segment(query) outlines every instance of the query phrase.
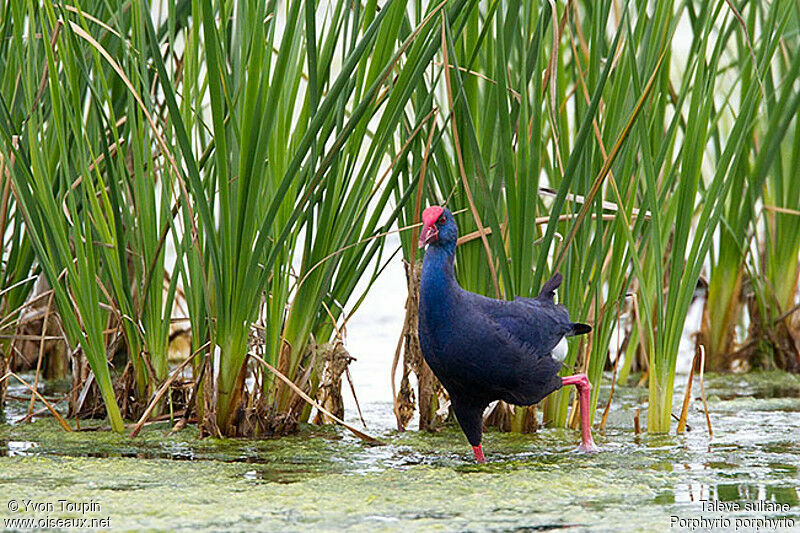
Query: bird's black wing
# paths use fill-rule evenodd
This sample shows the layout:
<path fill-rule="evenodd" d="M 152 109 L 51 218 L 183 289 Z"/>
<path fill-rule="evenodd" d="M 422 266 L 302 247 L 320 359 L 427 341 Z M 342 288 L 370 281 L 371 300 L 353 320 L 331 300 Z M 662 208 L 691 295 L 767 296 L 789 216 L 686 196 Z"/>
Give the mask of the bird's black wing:
<path fill-rule="evenodd" d="M 584 332 L 582 327 L 576 331 L 576 324 L 571 321 L 567 310 L 563 305 L 555 304 L 553 300 L 555 289 L 561 284 L 561 275 L 556 273 L 543 287 L 539 296 L 535 298 L 518 297 L 513 301 L 497 300 L 470 293 L 472 306 L 489 317 L 520 343 L 530 347 L 533 353 L 539 356 L 549 355 L 564 336 Z"/>
<path fill-rule="evenodd" d="M 544 351 L 514 335 L 502 321 L 511 317 L 496 310 L 492 303 L 496 301 L 463 290 L 460 296 L 458 309 L 467 310 L 453 315 L 453 331 L 458 332 L 448 345 L 449 361 L 433 363 L 440 368 L 434 370 L 450 392 L 460 396 L 479 397 L 488 401 L 499 399 L 518 405 L 530 405 L 536 403 L 562 385 L 558 373 L 562 364 L 551 357 L 549 351 Z M 498 302 L 502 304 L 513 304 L 513 302 Z"/>

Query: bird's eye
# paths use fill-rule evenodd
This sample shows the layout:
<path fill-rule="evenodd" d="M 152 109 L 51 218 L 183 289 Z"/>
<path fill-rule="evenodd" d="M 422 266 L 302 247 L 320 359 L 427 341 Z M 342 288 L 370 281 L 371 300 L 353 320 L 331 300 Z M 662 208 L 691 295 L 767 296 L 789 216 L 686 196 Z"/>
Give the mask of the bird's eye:
<path fill-rule="evenodd" d="M 437 224 L 442 225 L 445 223 L 446 219 L 444 215 L 441 215 L 439 219 L 437 220 Z"/>

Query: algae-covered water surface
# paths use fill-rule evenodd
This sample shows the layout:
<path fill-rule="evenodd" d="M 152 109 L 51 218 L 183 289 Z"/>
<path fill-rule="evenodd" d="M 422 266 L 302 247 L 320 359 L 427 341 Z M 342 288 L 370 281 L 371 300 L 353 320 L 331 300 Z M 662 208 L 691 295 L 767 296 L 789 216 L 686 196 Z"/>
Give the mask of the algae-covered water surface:
<path fill-rule="evenodd" d="M 686 531 L 692 530 L 793 531 L 800 529 L 800 443 L 800 379 L 784 374 L 754 374 L 746 376 L 711 376 L 706 381 L 714 435 L 709 439 L 700 402 L 694 402 L 689 419 L 691 431 L 681 436 L 637 436 L 633 430 L 633 411 L 647 395 L 643 389 L 617 387 L 606 431 L 595 435 L 602 452 L 592 455 L 576 453 L 577 431 L 543 429 L 531 436 L 487 432 L 484 443 L 489 464 L 475 465 L 460 430 L 451 426 L 438 433 L 395 432 L 390 429 L 391 405 L 372 401 L 365 410 L 368 423 L 385 445 L 368 446 L 336 428 L 305 427 L 299 435 L 273 440 L 233 440 L 199 439 L 193 428 L 168 436 L 169 425 L 151 425 L 136 440 L 103 431 L 64 432 L 52 420 L 0 425 L 0 484 L 2 491 L 0 514 L 7 529 L 80 525 L 113 530 L 307 530 L 350 530 L 537 531 L 553 530 Z M 6 522 L 10 519 L 30 519 L 34 523 Z"/>

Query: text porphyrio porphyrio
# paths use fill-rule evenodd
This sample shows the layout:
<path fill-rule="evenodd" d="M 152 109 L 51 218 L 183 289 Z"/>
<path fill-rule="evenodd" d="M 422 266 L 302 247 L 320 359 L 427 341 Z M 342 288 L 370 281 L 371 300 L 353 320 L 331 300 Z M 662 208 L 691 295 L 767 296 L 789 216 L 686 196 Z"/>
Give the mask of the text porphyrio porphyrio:
<path fill-rule="evenodd" d="M 554 303 L 554 292 L 563 279 L 558 273 L 545 283 L 537 298 L 517 298 L 513 301 L 496 300 L 466 291 L 459 286 L 454 276 L 454 262 L 458 230 L 451 211 L 434 205 L 424 210 L 419 246 L 428 246 L 423 263 L 419 304 L 419 337 L 424 358 L 450 395 L 451 404 L 460 425 L 473 448 L 475 459 L 480 463 L 485 461 L 481 444 L 484 410 L 493 401 L 502 400 L 511 404 L 526 406 L 535 404 L 564 385 L 576 385 L 579 393 L 582 434 L 581 451 L 596 451 L 590 430 L 589 409 L 590 383 L 585 373 L 562 378 L 557 374 L 563 365 L 551 355 L 553 350 L 563 337 L 590 333 L 591 326 L 572 322 L 565 307 Z"/>

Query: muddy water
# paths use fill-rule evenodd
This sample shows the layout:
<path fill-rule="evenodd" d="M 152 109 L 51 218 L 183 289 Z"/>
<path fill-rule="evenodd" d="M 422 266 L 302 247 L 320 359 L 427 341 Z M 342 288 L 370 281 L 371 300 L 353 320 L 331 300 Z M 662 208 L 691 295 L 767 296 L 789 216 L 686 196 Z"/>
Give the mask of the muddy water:
<path fill-rule="evenodd" d="M 268 441 L 199 440 L 191 427 L 176 436 L 166 436 L 168 425 L 151 426 L 136 440 L 101 432 L 64 433 L 51 420 L 0 426 L 0 519 L 27 518 L 52 521 L 58 518 L 95 518 L 117 530 L 174 529 L 351 530 L 538 531 L 568 528 L 572 531 L 648 531 L 729 530 L 792 531 L 800 531 L 800 379 L 782 374 L 756 374 L 748 376 L 710 376 L 707 383 L 714 437 L 709 439 L 699 401 L 693 402 L 689 420 L 692 431 L 683 436 L 638 436 L 633 433 L 632 412 L 638 405 L 645 417 L 646 390 L 618 387 L 606 432 L 595 436 L 602 453 L 588 456 L 574 452 L 580 438 L 575 431 L 544 429 L 533 435 L 509 435 L 489 431 L 484 442 L 489 464 L 474 465 L 464 438 L 454 426 L 436 434 L 391 431 L 391 404 L 365 401 L 368 425 L 387 443 L 382 446 L 367 446 L 334 428 L 308 428 L 299 436 Z M 12 401 L 11 417 L 27 406 Z"/>

